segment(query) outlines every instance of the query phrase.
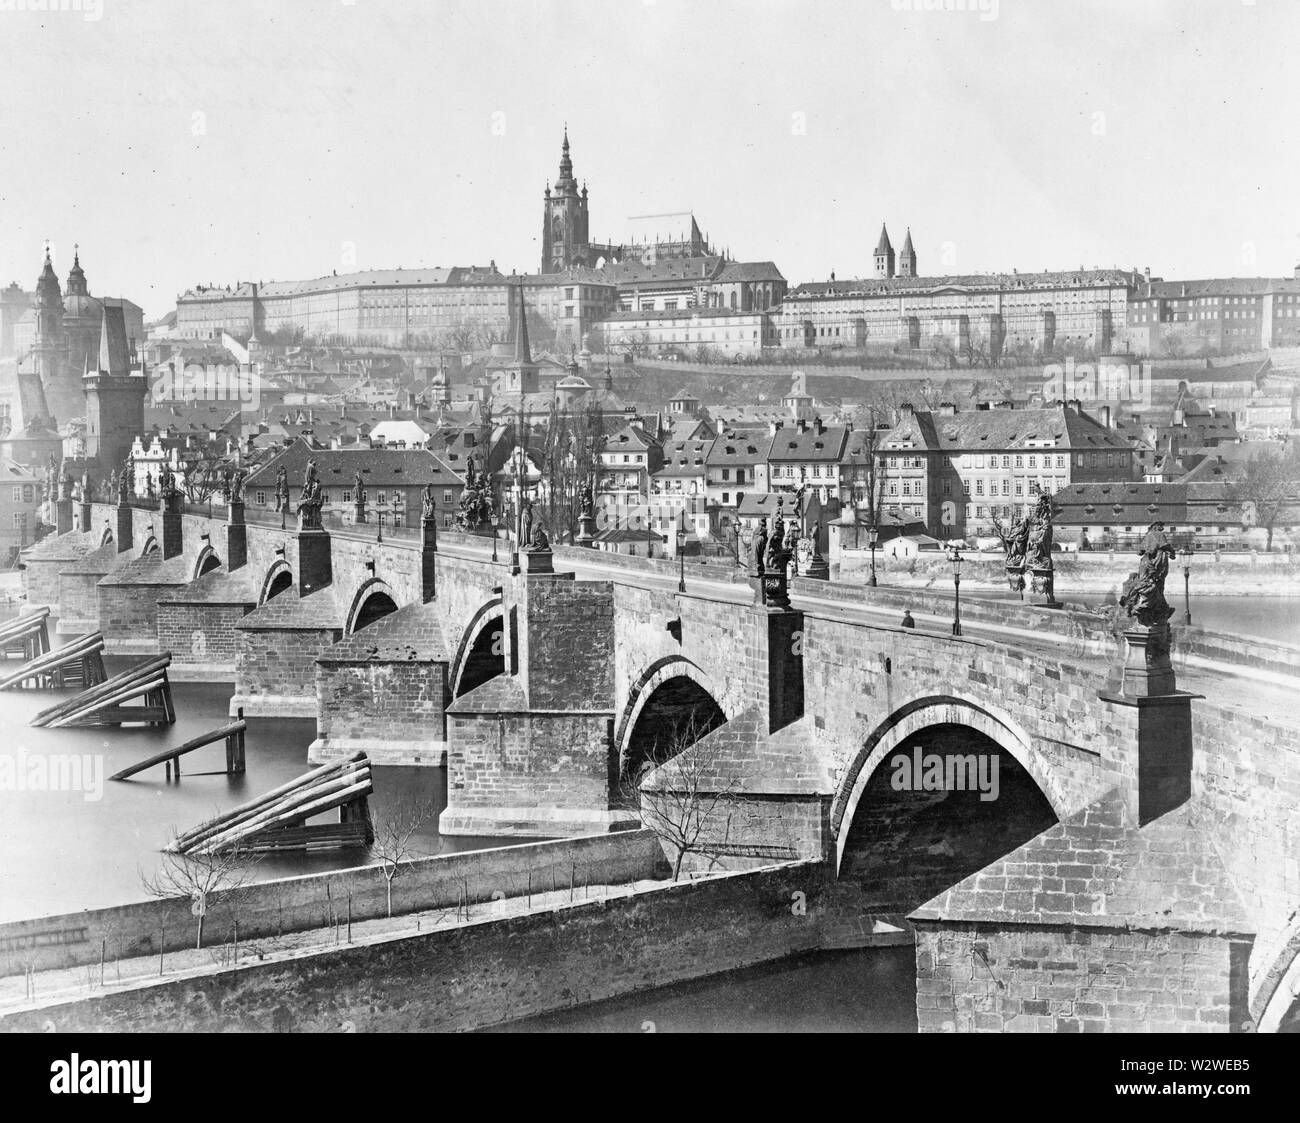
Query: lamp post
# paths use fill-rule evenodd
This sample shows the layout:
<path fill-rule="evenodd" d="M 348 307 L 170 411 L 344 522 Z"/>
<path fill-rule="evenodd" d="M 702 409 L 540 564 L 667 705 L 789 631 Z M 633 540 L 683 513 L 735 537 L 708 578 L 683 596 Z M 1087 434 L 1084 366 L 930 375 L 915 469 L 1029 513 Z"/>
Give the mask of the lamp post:
<path fill-rule="evenodd" d="M 962 630 L 960 620 L 960 570 L 963 559 L 958 549 L 954 548 L 949 555 L 953 570 L 955 596 L 954 605 L 954 619 L 952 627 L 952 636 L 962 636 Z"/>
<path fill-rule="evenodd" d="M 492 560 L 495 564 L 499 560 L 498 553 L 498 544 L 500 527 L 499 523 L 500 519 L 494 510 L 492 519 L 493 539 L 493 545 Z"/>
<path fill-rule="evenodd" d="M 878 529 L 873 525 L 870 529 L 869 534 L 869 543 L 871 558 L 871 569 L 868 583 L 869 587 L 877 587 L 877 578 L 875 562 L 875 555 L 879 542 Z"/>
<path fill-rule="evenodd" d="M 683 510 L 680 517 L 680 521 L 676 536 L 676 542 L 679 559 L 679 574 L 678 593 L 685 593 L 684 572 L 684 547 L 686 542 L 687 534 L 685 527 L 685 511 Z"/>
<path fill-rule="evenodd" d="M 1183 566 L 1185 589 L 1185 608 L 1184 621 L 1185 625 L 1190 626 L 1192 622 L 1190 610 L 1190 591 L 1189 593 L 1191 563 L 1193 556 L 1191 551 L 1184 552 L 1184 566 Z"/>

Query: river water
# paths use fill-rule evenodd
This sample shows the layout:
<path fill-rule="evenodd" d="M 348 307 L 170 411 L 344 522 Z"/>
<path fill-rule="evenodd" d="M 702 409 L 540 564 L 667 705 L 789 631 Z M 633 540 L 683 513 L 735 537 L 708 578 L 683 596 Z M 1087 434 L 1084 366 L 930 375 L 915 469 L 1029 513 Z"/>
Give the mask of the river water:
<path fill-rule="evenodd" d="M 24 790 L 0 782 L 0 921 L 101 907 L 147 898 L 141 875 L 153 875 L 173 829 L 187 829 L 310 770 L 306 749 L 315 736 L 314 720 L 252 718 L 246 736 L 246 773 L 235 778 L 224 775 L 224 741 L 186 755 L 181 780 L 168 782 L 161 764 L 126 781 L 108 781 L 106 777 L 135 761 L 226 723 L 232 685 L 173 683 L 177 722 L 165 729 L 94 727 L 66 729 L 31 728 L 29 718 L 61 697 L 63 692 L 14 690 L 0 693 L 0 754 L 25 767 L 34 755 L 75 754 L 83 759 L 81 791 Z M 430 798 L 440 812 L 446 801 L 445 769 L 375 768 L 371 809 L 379 818 L 393 801 L 411 792 Z M 366 864 L 365 852 L 350 850 L 306 856 L 269 855 L 255 867 L 258 880 Z M 421 855 L 485 848 L 523 840 L 440 837 L 435 816 L 415 835 L 415 849 Z M 110 659 L 109 674 L 128 663 Z"/>

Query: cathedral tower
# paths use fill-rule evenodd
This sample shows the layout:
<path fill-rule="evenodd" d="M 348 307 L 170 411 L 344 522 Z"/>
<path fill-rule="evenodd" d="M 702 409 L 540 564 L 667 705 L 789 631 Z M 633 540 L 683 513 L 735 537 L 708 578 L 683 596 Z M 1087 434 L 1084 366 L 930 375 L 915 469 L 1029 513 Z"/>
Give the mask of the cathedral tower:
<path fill-rule="evenodd" d="M 906 239 L 898 258 L 898 277 L 913 278 L 918 276 L 915 250 L 914 249 L 909 227 L 907 231 Z"/>
<path fill-rule="evenodd" d="M 886 227 L 882 224 L 881 236 L 874 254 L 875 276 L 880 279 L 887 279 L 895 276 L 895 253 L 889 238 Z"/>
<path fill-rule="evenodd" d="M 559 272 L 573 264 L 584 264 L 589 241 L 588 230 L 588 193 L 585 184 L 580 190 L 574 176 L 566 125 L 563 139 L 559 173 L 553 189 L 548 185 L 544 192 L 544 222 L 541 273 Z"/>

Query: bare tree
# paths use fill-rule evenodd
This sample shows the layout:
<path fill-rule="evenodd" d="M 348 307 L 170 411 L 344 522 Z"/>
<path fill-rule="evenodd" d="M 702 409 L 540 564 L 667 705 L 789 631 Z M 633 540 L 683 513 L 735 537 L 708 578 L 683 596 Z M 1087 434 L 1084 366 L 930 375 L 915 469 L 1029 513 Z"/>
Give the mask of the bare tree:
<path fill-rule="evenodd" d="M 386 881 L 387 915 L 392 918 L 392 884 L 417 853 L 414 837 L 423 825 L 438 813 L 437 803 L 430 798 L 407 795 L 373 823 L 374 835 L 371 852 L 378 860 Z"/>
<path fill-rule="evenodd" d="M 646 760 L 623 782 L 623 795 L 628 804 L 639 808 L 642 821 L 670 851 L 674 881 L 679 880 L 683 862 L 690 853 L 717 857 L 729 837 L 730 816 L 740 803 L 738 777 L 723 770 L 722 744 L 718 739 L 700 740 L 709 730 L 693 717 L 658 736 Z"/>
<path fill-rule="evenodd" d="M 1229 490 L 1230 499 L 1242 504 L 1243 526 L 1261 525 L 1266 531 L 1266 551 L 1271 551 L 1275 526 L 1286 503 L 1300 503 L 1300 444 L 1293 443 L 1285 449 L 1270 449 L 1259 452 L 1244 463 L 1240 474 Z"/>
<path fill-rule="evenodd" d="M 261 855 L 238 846 L 219 852 L 193 852 L 182 854 L 169 848 L 164 851 L 162 865 L 154 875 L 140 874 L 142 885 L 151 896 L 161 899 L 190 899 L 197 923 L 196 949 L 202 949 L 205 920 L 214 894 L 221 893 L 225 904 L 234 908 L 238 900 L 238 891 L 251 882 Z M 172 844 L 178 836 L 173 829 Z"/>

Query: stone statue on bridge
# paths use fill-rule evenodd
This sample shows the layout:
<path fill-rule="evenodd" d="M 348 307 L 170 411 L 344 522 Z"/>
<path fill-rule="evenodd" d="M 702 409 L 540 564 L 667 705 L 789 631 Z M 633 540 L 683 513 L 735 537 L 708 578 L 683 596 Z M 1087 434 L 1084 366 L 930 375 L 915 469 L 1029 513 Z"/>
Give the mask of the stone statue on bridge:
<path fill-rule="evenodd" d="M 277 513 L 288 510 L 289 504 L 289 488 L 286 467 L 281 463 L 277 472 L 275 489 L 276 505 L 275 509 Z"/>
<path fill-rule="evenodd" d="M 229 478 L 228 493 L 229 503 L 243 503 L 243 488 L 248 473 L 241 467 L 235 467 Z"/>
<path fill-rule="evenodd" d="M 1055 608 L 1060 606 L 1054 595 L 1054 562 L 1052 557 L 1053 537 L 1053 506 L 1051 497 L 1045 493 L 1040 495 L 1037 505 L 1029 521 L 1025 563 L 1032 576 L 1032 588 L 1034 593 L 1043 595 L 1042 605 Z"/>
<path fill-rule="evenodd" d="M 767 545 L 767 552 L 764 568 L 767 572 L 779 572 L 784 568 L 785 556 L 785 526 L 782 516 L 782 499 L 778 498 L 777 509 L 773 522 L 771 536 Z"/>
<path fill-rule="evenodd" d="M 156 497 L 156 491 L 153 476 L 151 471 L 147 469 L 145 476 L 145 486 L 147 499 L 151 501 Z"/>
<path fill-rule="evenodd" d="M 359 468 L 354 474 L 353 502 L 359 506 L 364 506 L 367 498 L 367 494 L 362 473 Z"/>
<path fill-rule="evenodd" d="M 298 510 L 300 529 L 321 529 L 321 510 L 323 503 L 322 492 L 316 460 L 310 457 L 306 466 Z"/>
<path fill-rule="evenodd" d="M 757 528 L 752 535 L 751 544 L 751 559 L 754 572 L 761 575 L 764 571 L 766 550 L 768 541 L 768 535 L 766 519 L 760 518 Z"/>
<path fill-rule="evenodd" d="M 1024 574 L 1030 529 L 1030 522 L 1028 518 L 1013 518 L 1009 529 L 994 515 L 993 527 L 1000 540 L 1005 552 L 1005 568 L 1010 589 L 1016 592 L 1023 592 L 1025 587 Z"/>
<path fill-rule="evenodd" d="M 1164 591 L 1170 560 L 1176 556 L 1176 551 L 1165 534 L 1163 522 L 1158 521 L 1150 525 L 1139 546 L 1139 567 L 1125 582 L 1119 601 L 1126 614 L 1145 627 L 1157 627 L 1166 624 L 1175 611 L 1167 602 Z"/>
<path fill-rule="evenodd" d="M 117 499 L 119 503 L 127 503 L 135 491 L 135 474 L 133 457 L 129 455 L 125 459 L 122 471 L 118 479 L 117 490 Z"/>
<path fill-rule="evenodd" d="M 424 488 L 422 500 L 422 518 L 426 520 L 436 519 L 436 502 L 434 486 L 432 482 L 428 482 Z"/>
<path fill-rule="evenodd" d="M 108 482 L 108 497 L 110 501 L 117 499 L 120 495 L 119 475 L 118 470 L 114 469 L 110 471 Z"/>

